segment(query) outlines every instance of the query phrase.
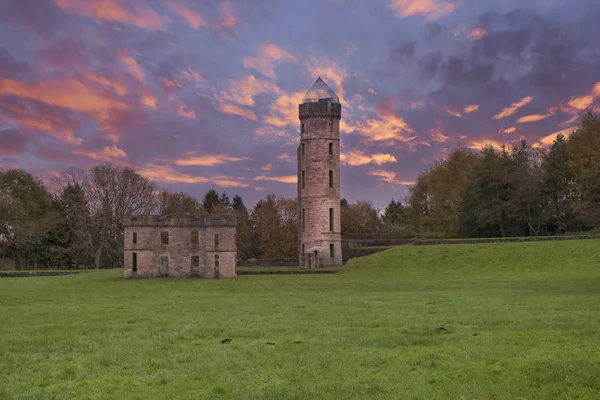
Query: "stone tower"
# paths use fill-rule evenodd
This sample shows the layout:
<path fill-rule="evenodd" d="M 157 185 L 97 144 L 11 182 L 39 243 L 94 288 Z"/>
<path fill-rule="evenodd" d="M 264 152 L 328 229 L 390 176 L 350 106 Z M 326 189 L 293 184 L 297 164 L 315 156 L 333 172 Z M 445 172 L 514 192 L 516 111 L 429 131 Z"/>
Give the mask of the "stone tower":
<path fill-rule="evenodd" d="M 316 268 L 342 265 L 340 209 L 340 146 L 339 123 L 341 116 L 341 106 L 339 99 L 323 80 L 319 77 L 299 105 L 299 112 L 301 139 L 297 153 L 298 167 L 299 241 L 298 246 L 300 265 L 305 267 Z"/>

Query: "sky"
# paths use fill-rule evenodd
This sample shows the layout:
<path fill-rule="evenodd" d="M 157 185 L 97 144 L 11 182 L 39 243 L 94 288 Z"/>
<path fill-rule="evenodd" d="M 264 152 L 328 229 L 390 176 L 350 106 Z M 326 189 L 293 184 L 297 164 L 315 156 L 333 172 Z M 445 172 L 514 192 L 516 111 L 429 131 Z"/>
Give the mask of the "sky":
<path fill-rule="evenodd" d="M 458 146 L 479 150 L 486 144 L 498 145 L 524 138 L 537 147 L 549 146 L 558 133 L 569 134 L 586 108 L 600 113 L 600 2 L 596 0 L 250 0 L 35 0 L 1 0 L 0 5 L 0 169 L 21 168 L 48 182 L 70 166 L 85 168 L 107 162 L 121 166 L 131 166 L 166 189 L 186 192 L 201 199 L 208 189 L 241 195 L 249 207 L 269 193 L 287 197 L 297 196 L 296 151 L 299 141 L 298 103 L 319 76 L 336 92 L 342 104 L 341 137 L 341 193 L 348 201 L 367 200 L 382 208 L 393 198 L 403 199 L 420 172 Z"/>

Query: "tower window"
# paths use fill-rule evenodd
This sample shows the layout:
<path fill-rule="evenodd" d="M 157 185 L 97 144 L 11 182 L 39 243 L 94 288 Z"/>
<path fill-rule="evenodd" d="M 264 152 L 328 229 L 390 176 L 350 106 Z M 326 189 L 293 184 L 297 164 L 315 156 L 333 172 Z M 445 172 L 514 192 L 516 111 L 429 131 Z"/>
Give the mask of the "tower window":
<path fill-rule="evenodd" d="M 215 234 L 214 235 L 214 243 L 215 247 L 219 245 L 219 234 L 217 233 Z"/>
<path fill-rule="evenodd" d="M 137 244 L 137 232 L 133 232 L 132 235 L 132 242 L 133 244 Z"/>
<path fill-rule="evenodd" d="M 328 125 L 328 131 L 331 132 L 333 131 L 333 125 L 334 124 L 330 123 Z"/>
<path fill-rule="evenodd" d="M 301 145 L 301 153 L 303 157 L 305 154 L 305 145 L 303 142 Z"/>
<path fill-rule="evenodd" d="M 137 271 L 137 253 L 133 252 L 135 253 L 132 253 L 132 269 L 133 271 Z"/>
<path fill-rule="evenodd" d="M 214 257 L 214 266 L 218 268 L 219 266 L 219 254 L 215 254 Z"/>
<path fill-rule="evenodd" d="M 302 252 L 304 255 L 305 251 L 305 245 L 303 242 L 302 247 Z"/>
<path fill-rule="evenodd" d="M 303 122 L 301 125 L 301 133 L 304 133 L 305 129 L 304 128 L 305 126 Z"/>
<path fill-rule="evenodd" d="M 333 153 L 333 143 L 330 142 L 328 145 L 329 153 L 331 156 Z"/>
<path fill-rule="evenodd" d="M 329 170 L 329 188 L 333 188 L 333 170 Z"/>
<path fill-rule="evenodd" d="M 334 249 L 334 244 L 330 244 L 330 258 L 332 258 L 333 259 L 335 254 Z"/>
<path fill-rule="evenodd" d="M 306 221 L 306 217 L 305 210 L 303 207 L 302 212 L 302 232 L 305 232 Z"/>
<path fill-rule="evenodd" d="M 198 244 L 199 242 L 199 232 L 197 231 L 191 231 L 190 238 L 192 244 Z"/>
<path fill-rule="evenodd" d="M 304 190 L 305 186 L 305 171 L 302 171 L 302 187 Z"/>
<path fill-rule="evenodd" d="M 169 236 L 168 232 L 164 231 L 165 232 L 161 232 L 161 244 L 164 245 L 168 245 L 169 243 Z"/>
<path fill-rule="evenodd" d="M 333 208 L 329 208 L 329 229 L 332 233 L 334 229 L 334 210 Z"/>

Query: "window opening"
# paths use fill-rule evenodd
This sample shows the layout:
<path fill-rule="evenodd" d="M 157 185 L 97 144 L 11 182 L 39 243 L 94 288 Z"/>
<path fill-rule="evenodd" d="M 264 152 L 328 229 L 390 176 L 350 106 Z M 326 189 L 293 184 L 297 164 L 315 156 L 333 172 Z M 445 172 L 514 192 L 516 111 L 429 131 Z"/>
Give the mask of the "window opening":
<path fill-rule="evenodd" d="M 133 244 L 137 244 L 137 232 L 133 232 L 132 238 L 132 242 Z"/>
<path fill-rule="evenodd" d="M 192 272 L 199 272 L 200 258 L 198 255 L 195 255 L 191 257 L 191 266 Z"/>
<path fill-rule="evenodd" d="M 169 243 L 169 236 L 168 232 L 161 232 L 161 244 L 164 245 L 168 245 Z"/>
<path fill-rule="evenodd" d="M 333 170 L 329 170 L 329 188 L 333 188 Z"/>
<path fill-rule="evenodd" d="M 333 208 L 329 208 L 329 229 L 332 233 L 333 232 L 334 222 L 334 215 Z"/>
<path fill-rule="evenodd" d="M 133 271 L 137 271 L 137 253 L 134 252 L 132 255 L 133 256 L 132 263 L 132 269 Z"/>
<path fill-rule="evenodd" d="M 199 242 L 199 232 L 197 231 L 191 231 L 191 243 L 194 244 L 198 244 Z"/>
<path fill-rule="evenodd" d="M 306 215 L 304 207 L 302 210 L 302 232 L 305 232 L 306 220 Z"/>
<path fill-rule="evenodd" d="M 328 150 L 329 150 L 329 154 L 332 155 L 333 153 L 333 143 L 329 143 Z"/>

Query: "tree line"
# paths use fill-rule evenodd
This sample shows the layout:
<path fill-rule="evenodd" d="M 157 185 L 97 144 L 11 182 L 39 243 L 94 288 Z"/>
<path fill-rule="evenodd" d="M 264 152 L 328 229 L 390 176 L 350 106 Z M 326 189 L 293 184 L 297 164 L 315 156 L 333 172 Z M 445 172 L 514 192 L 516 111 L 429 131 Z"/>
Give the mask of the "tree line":
<path fill-rule="evenodd" d="M 549 149 L 532 147 L 523 141 L 508 148 L 487 146 L 478 152 L 459 147 L 421 173 L 405 199 L 391 201 L 381 214 L 370 201 L 341 202 L 341 234 L 361 234 L 389 238 L 441 238 L 557 235 L 600 229 L 600 117 L 588 111 L 568 138 L 559 134 Z M 0 258 L 13 258 L 18 268 L 48 268 L 65 269 L 86 267 L 105 268 L 122 266 L 123 248 L 122 218 L 126 215 L 154 214 L 180 216 L 213 213 L 236 212 L 238 257 L 243 260 L 251 258 L 285 258 L 297 256 L 298 212 L 297 199 L 269 194 L 248 209 L 241 196 L 209 190 L 200 201 L 189 194 L 160 189 L 158 185 L 131 168 L 103 164 L 87 169 L 70 168 L 53 181 L 54 191 L 49 191 L 41 180 L 20 169 L 0 171 Z"/>

